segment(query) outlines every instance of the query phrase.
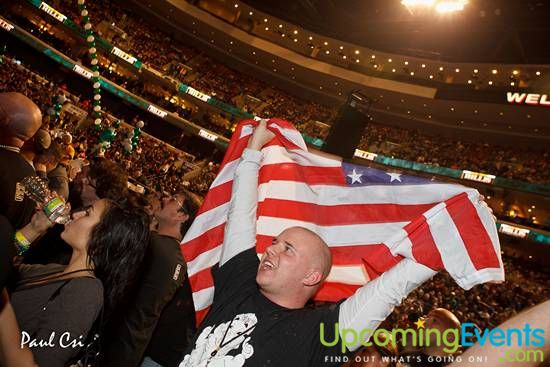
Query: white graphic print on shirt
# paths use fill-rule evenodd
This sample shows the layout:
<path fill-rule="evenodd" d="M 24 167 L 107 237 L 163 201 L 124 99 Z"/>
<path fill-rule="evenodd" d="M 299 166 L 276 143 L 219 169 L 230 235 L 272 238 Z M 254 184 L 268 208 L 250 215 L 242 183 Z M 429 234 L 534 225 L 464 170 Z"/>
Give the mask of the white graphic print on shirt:
<path fill-rule="evenodd" d="M 206 327 L 197 338 L 193 351 L 184 358 L 179 367 L 222 367 L 239 367 L 243 366 L 246 360 L 254 354 L 254 349 L 250 343 L 250 335 L 254 329 L 257 323 L 257 316 L 253 313 L 248 313 L 235 316 L 232 321 L 225 322 L 215 327 L 211 326 Z M 231 355 L 227 355 L 231 351 Z"/>

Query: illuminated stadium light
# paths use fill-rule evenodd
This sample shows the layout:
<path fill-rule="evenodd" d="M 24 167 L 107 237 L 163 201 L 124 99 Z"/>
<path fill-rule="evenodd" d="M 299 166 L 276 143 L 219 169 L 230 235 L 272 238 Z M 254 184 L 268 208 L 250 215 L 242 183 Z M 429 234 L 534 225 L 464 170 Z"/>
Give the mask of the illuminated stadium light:
<path fill-rule="evenodd" d="M 343 46 L 339 46 L 339 49 L 342 50 L 343 50 Z"/>
<path fill-rule="evenodd" d="M 472 80 L 468 80 L 468 84 L 471 84 L 472 82 Z"/>
<path fill-rule="evenodd" d="M 396 72 L 396 69 L 392 69 L 392 72 Z"/>
<path fill-rule="evenodd" d="M 421 67 L 424 68 L 426 67 L 426 64 L 421 64 Z"/>
<path fill-rule="evenodd" d="M 455 1 L 441 1 L 436 4 L 435 8 L 436 12 L 440 13 L 441 14 L 446 14 L 464 10 L 465 5 L 469 2 L 466 0 L 459 0 Z"/>
<path fill-rule="evenodd" d="M 324 45 L 327 46 L 328 44 L 327 40 L 326 42 L 325 40 Z"/>
<path fill-rule="evenodd" d="M 478 73 L 478 69 L 474 69 L 474 73 L 478 74 L 476 73 Z"/>
<path fill-rule="evenodd" d="M 433 79 L 433 75 L 429 75 L 429 79 Z"/>
<path fill-rule="evenodd" d="M 541 72 L 540 71 L 536 71 L 536 75 L 539 76 L 541 75 Z"/>
<path fill-rule="evenodd" d="M 281 28 L 284 26 L 281 24 L 279 24 L 278 27 Z"/>
<path fill-rule="evenodd" d="M 249 15 L 252 16 L 253 14 L 252 10 L 251 12 L 250 10 Z"/>
<path fill-rule="evenodd" d="M 512 86 L 515 86 L 515 82 L 510 82 L 511 87 Z"/>
<path fill-rule="evenodd" d="M 361 61 L 358 59 L 356 59 L 356 63 L 359 63 Z"/>
<path fill-rule="evenodd" d="M 298 42 L 298 39 L 296 38 L 295 37 L 294 42 Z"/>
<path fill-rule="evenodd" d="M 375 55 L 371 55 L 371 58 L 374 59 L 377 57 Z M 357 55 L 357 52 L 356 53 Z"/>
<path fill-rule="evenodd" d="M 391 63 L 392 61 L 391 57 L 389 60 L 388 58 L 388 62 Z"/>
<path fill-rule="evenodd" d="M 327 55 L 331 53 L 329 52 L 331 51 L 327 50 L 325 52 Z"/>
<path fill-rule="evenodd" d="M 266 18 L 264 18 L 264 22 L 268 22 L 268 19 Z"/>
<path fill-rule="evenodd" d="M 440 71 L 443 71 L 444 69 L 441 65 L 439 68 Z"/>
<path fill-rule="evenodd" d="M 268 31 L 269 29 L 269 27 L 265 27 L 265 30 Z"/>
<path fill-rule="evenodd" d="M 493 85 L 493 82 L 491 81 L 488 82 L 489 85 Z"/>
<path fill-rule="evenodd" d="M 401 0 L 401 4 L 405 6 L 410 8 L 421 7 L 431 7 L 435 4 L 435 0 Z"/>
<path fill-rule="evenodd" d="M 456 73 L 459 73 L 460 71 L 459 67 L 458 69 L 457 67 L 455 70 Z"/>
<path fill-rule="evenodd" d="M 356 55 L 357 55 L 361 52 L 358 50 L 356 50 L 354 51 Z M 373 58 L 374 58 L 374 57 L 373 56 Z"/>
<path fill-rule="evenodd" d="M 414 72 L 410 72 L 410 75 L 413 76 L 416 74 Z"/>
<path fill-rule="evenodd" d="M 405 61 L 404 64 L 407 65 L 410 63 L 407 61 Z"/>
<path fill-rule="evenodd" d="M 518 75 L 519 73 L 519 71 L 517 70 L 513 70 L 512 74 L 514 75 Z"/>
<path fill-rule="evenodd" d="M 493 69 L 492 72 L 492 74 L 496 75 L 498 73 L 497 69 Z"/>
<path fill-rule="evenodd" d="M 312 40 L 314 38 L 311 36 L 309 36 L 309 40 Z"/>
<path fill-rule="evenodd" d="M 299 31 L 295 30 L 293 32 L 295 35 L 299 33 L 297 32 Z"/>
<path fill-rule="evenodd" d="M 376 68 L 379 66 L 376 64 L 374 64 L 373 67 Z"/>
<path fill-rule="evenodd" d="M 238 4 L 234 4 L 234 7 L 237 8 L 240 6 Z"/>
<path fill-rule="evenodd" d="M 347 56 L 345 55 L 341 56 L 344 58 L 342 59 L 347 59 Z"/>

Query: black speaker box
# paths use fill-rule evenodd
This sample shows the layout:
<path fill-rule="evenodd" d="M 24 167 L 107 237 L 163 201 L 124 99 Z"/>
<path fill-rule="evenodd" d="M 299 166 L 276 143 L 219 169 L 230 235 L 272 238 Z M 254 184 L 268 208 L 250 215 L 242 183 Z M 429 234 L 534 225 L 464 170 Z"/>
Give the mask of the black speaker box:
<path fill-rule="evenodd" d="M 336 119 L 333 123 L 323 149 L 326 152 L 350 159 L 353 157 L 356 148 L 367 125 L 368 120 L 368 116 L 352 107 L 348 105 L 344 105 L 340 109 Z"/>

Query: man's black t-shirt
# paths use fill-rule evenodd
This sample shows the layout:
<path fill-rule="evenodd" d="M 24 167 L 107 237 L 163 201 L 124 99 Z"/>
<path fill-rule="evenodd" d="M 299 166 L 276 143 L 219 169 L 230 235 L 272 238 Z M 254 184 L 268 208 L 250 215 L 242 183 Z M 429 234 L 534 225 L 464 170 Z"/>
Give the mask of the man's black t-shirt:
<path fill-rule="evenodd" d="M 254 247 L 236 256 L 214 271 L 215 294 L 211 310 L 198 331 L 192 344 L 192 352 L 188 348 L 188 353 L 180 367 L 224 366 L 228 367 L 239 366 L 337 366 L 341 364 L 337 358 L 330 358 L 338 353 L 339 343 L 334 349 L 323 346 L 320 340 L 320 323 L 324 323 L 324 336 L 326 341 L 333 341 L 335 337 L 335 325 L 338 321 L 339 309 L 338 305 L 319 308 L 288 309 L 273 303 L 260 293 L 255 279 L 259 262 Z"/>
<path fill-rule="evenodd" d="M 34 170 L 30 164 L 18 153 L 10 151 L 4 149 L 0 149 L 0 214 L 5 216 L 10 222 L 15 229 L 19 229 L 26 225 L 30 220 L 34 212 L 36 206 L 33 201 L 24 196 L 24 188 L 21 182 L 25 177 L 36 175 Z"/>

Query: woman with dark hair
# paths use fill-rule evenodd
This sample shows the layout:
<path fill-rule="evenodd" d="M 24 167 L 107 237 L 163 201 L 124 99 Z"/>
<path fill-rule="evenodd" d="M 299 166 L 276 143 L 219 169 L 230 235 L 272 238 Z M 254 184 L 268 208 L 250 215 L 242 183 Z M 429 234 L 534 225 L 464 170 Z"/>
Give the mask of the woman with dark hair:
<path fill-rule="evenodd" d="M 103 318 L 107 318 L 114 312 L 124 296 L 125 292 L 134 282 L 137 270 L 142 261 L 149 239 L 149 219 L 143 210 L 106 199 L 99 199 L 87 208 L 73 213 L 71 221 L 66 224 L 61 236 L 64 241 L 70 245 L 73 251 L 68 265 L 51 264 L 43 265 L 21 265 L 19 270 L 21 277 L 11 299 L 22 333 L 22 344 L 30 347 L 39 366 L 61 367 L 76 356 L 85 343 L 86 337 L 94 322 L 103 311 Z M 28 226 L 21 231 L 27 238 L 33 239 L 49 220 L 39 211 Z"/>

